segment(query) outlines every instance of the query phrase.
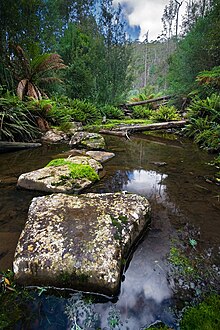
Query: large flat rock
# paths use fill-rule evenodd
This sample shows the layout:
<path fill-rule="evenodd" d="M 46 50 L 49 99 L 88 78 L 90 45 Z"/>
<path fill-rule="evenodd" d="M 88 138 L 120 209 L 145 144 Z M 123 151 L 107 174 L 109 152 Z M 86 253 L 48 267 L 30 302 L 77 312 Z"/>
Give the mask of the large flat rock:
<path fill-rule="evenodd" d="M 25 285 L 38 285 L 64 287 L 80 290 L 105 294 L 110 296 L 116 294 L 120 286 L 121 273 L 123 268 L 123 261 L 128 255 L 132 246 L 143 232 L 149 222 L 150 207 L 146 198 L 135 194 L 112 193 L 102 194 L 95 194 L 91 193 L 78 196 L 72 196 L 64 194 L 55 194 L 33 199 L 29 209 L 28 220 L 18 242 L 13 265 L 15 274 L 15 278 L 18 283 Z"/>
<path fill-rule="evenodd" d="M 84 189 L 92 184 L 94 182 L 86 178 L 71 178 L 70 170 L 67 165 L 63 165 L 59 166 L 54 166 L 46 167 L 20 175 L 18 179 L 17 185 L 22 188 L 30 190 L 49 192 L 77 193 L 81 192 Z M 102 169 L 102 165 L 94 159 L 86 156 L 76 156 L 74 157 L 70 157 L 65 160 L 75 164 L 89 165 L 92 168 L 97 172 Z"/>

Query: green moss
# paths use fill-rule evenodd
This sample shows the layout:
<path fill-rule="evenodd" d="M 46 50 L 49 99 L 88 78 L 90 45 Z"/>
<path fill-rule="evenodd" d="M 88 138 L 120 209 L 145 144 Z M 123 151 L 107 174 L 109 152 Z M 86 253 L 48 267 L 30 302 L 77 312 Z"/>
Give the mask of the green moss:
<path fill-rule="evenodd" d="M 159 330 L 157 329 L 162 330 L 171 330 L 173 329 L 165 325 L 158 325 L 160 326 L 155 326 L 148 328 L 144 329 L 147 330 L 147 329 L 154 330 Z"/>
<path fill-rule="evenodd" d="M 59 159 L 55 159 L 48 163 L 47 166 L 47 167 L 54 166 L 60 166 L 67 165 L 69 169 L 70 173 L 70 175 L 68 176 L 63 176 L 59 179 L 66 181 L 64 180 L 73 179 L 81 179 L 85 178 L 93 182 L 100 179 L 98 175 L 93 168 L 89 165 L 79 164 L 75 164 L 70 161 L 62 158 Z"/>
<path fill-rule="evenodd" d="M 89 275 L 83 274 L 78 274 L 78 275 L 73 273 L 63 272 L 59 275 L 58 279 L 62 282 L 63 285 L 70 285 L 70 287 L 72 283 L 77 282 L 82 283 L 86 283 L 88 281 L 89 277 Z"/>
<path fill-rule="evenodd" d="M 197 306 L 188 308 L 184 314 L 182 319 L 180 323 L 180 329 L 183 330 L 216 330 L 220 329 L 220 296 L 218 295 L 212 295 L 207 298 L 201 303 Z"/>
<path fill-rule="evenodd" d="M 117 240 L 121 241 L 122 237 L 122 233 L 124 227 L 125 228 L 126 223 L 127 225 L 128 220 L 127 216 L 120 215 L 118 216 L 120 217 L 116 218 L 111 215 L 110 215 L 112 222 L 112 226 L 113 226 L 115 230 L 114 231 L 114 238 Z"/>
<path fill-rule="evenodd" d="M 152 120 L 140 119 L 125 119 L 121 120 L 107 120 L 107 122 L 106 124 L 98 125 L 93 125 L 85 126 L 84 129 L 86 130 L 98 132 L 100 129 L 104 129 L 109 130 L 114 128 L 115 130 L 118 126 L 123 125 L 144 125 L 151 124 L 152 122 Z"/>

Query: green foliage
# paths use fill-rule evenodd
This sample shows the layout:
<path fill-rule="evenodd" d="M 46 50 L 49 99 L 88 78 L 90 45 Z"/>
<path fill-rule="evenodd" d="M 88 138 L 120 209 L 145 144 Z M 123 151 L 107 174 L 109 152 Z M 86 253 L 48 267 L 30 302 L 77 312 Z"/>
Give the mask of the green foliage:
<path fill-rule="evenodd" d="M 218 171 L 217 171 L 215 175 L 215 179 L 219 184 L 220 182 L 220 155 L 218 155 L 214 160 L 213 162 L 209 163 L 209 165 L 215 166 Z"/>
<path fill-rule="evenodd" d="M 180 267 L 181 271 L 182 272 L 187 274 L 188 273 L 194 273 L 195 271 L 189 259 L 182 253 L 181 254 L 181 250 L 174 246 L 172 246 L 170 250 L 169 260 L 174 266 L 179 267 Z"/>
<path fill-rule="evenodd" d="M 174 106 L 160 106 L 158 110 L 152 111 L 152 114 L 150 118 L 151 119 L 156 122 L 160 122 L 176 120 L 180 120 L 181 118 L 176 109 Z"/>
<path fill-rule="evenodd" d="M 194 303 L 200 301 L 201 297 L 210 293 L 211 292 L 219 292 L 218 268 L 215 264 L 216 260 L 212 248 L 205 249 L 201 249 L 200 230 L 192 225 L 186 224 L 182 230 L 178 232 L 178 238 L 172 240 L 170 251 L 168 258 L 169 264 L 168 276 L 173 284 L 173 290 L 178 296 L 180 300 L 184 301 L 188 300 L 189 295 Z"/>
<path fill-rule="evenodd" d="M 157 329 L 162 330 L 171 330 L 173 329 L 163 324 L 159 323 L 160 324 L 153 326 L 149 326 L 151 327 L 144 329 L 147 330 L 147 329 L 154 330 L 159 330 Z"/>
<path fill-rule="evenodd" d="M 220 316 L 219 312 L 220 308 L 220 296 L 218 295 L 212 295 L 208 297 L 202 302 L 197 306 L 188 308 L 185 312 L 184 311 L 183 317 L 180 323 L 180 329 L 183 330 L 218 330 L 220 327 Z"/>
<path fill-rule="evenodd" d="M 25 103 L 29 111 L 34 115 L 38 115 L 41 117 L 46 118 L 48 113 L 50 109 L 56 106 L 56 103 L 50 99 L 45 99 L 37 100 L 29 98 Z"/>
<path fill-rule="evenodd" d="M 120 119 L 124 118 L 124 114 L 122 110 L 114 106 L 110 105 L 105 105 L 102 107 L 100 107 L 101 113 L 105 116 L 106 116 L 107 119 Z"/>
<path fill-rule="evenodd" d="M 111 307 L 111 308 L 108 315 L 107 322 L 108 320 L 108 325 L 110 330 L 115 329 L 120 329 L 120 326 L 122 326 L 120 311 L 114 307 Z"/>
<path fill-rule="evenodd" d="M 48 112 L 48 118 L 53 124 L 60 125 L 66 122 L 77 121 L 81 122 L 84 124 L 92 124 L 101 121 L 102 116 L 100 110 L 96 106 L 91 103 L 87 101 L 82 101 L 77 99 L 73 100 L 64 96 L 63 98 L 57 98 L 55 104 Z"/>
<path fill-rule="evenodd" d="M 215 66 L 217 67 L 214 67 L 210 70 L 208 70 L 200 72 L 196 78 L 196 80 L 199 84 L 204 85 L 213 85 L 213 87 L 219 88 L 220 86 L 220 66 Z"/>
<path fill-rule="evenodd" d="M 189 93 L 197 87 L 195 81 L 196 76 L 202 71 L 207 70 L 220 65 L 220 50 L 219 46 L 220 32 L 219 28 L 220 20 L 220 1 L 214 1 L 212 10 L 208 14 L 203 17 L 199 18 L 193 28 L 189 32 L 184 39 L 181 40 L 178 45 L 177 50 L 170 60 L 169 75 L 169 81 L 171 93 L 181 95 L 181 94 L 185 95 Z"/>
<path fill-rule="evenodd" d="M 24 51 L 20 46 L 13 46 L 14 54 L 10 60 L 10 66 L 15 77 L 18 81 L 17 92 L 18 97 L 22 100 L 26 96 L 39 100 L 46 94 L 40 88 L 40 84 L 59 82 L 63 82 L 53 74 L 58 70 L 66 68 L 59 54 L 53 53 L 46 53 L 42 54 L 30 59 Z"/>
<path fill-rule="evenodd" d="M 132 118 L 138 119 L 142 118 L 149 119 L 151 116 L 153 112 L 153 111 L 148 108 L 150 107 L 144 106 L 140 106 L 142 105 L 133 107 L 132 116 Z"/>
<path fill-rule="evenodd" d="M 7 94 L 4 98 L 0 98 L 0 139 L 7 141 L 28 141 L 26 142 L 32 141 L 38 137 L 39 137 L 40 133 L 37 128 L 35 120 L 33 116 L 28 109 L 27 104 L 20 101 L 17 97 L 8 95 Z"/>
<path fill-rule="evenodd" d="M 48 163 L 47 166 L 47 167 L 52 166 L 60 166 L 67 165 L 70 171 L 70 177 L 63 177 L 60 179 L 65 180 L 70 178 L 75 179 L 81 179 L 86 178 L 91 181 L 93 182 L 97 180 L 99 180 L 99 176 L 91 166 L 82 164 L 75 164 L 72 162 L 62 158 L 60 159 L 55 159 Z"/>
<path fill-rule="evenodd" d="M 216 94 L 212 94 L 211 96 L 203 100 L 196 96 L 192 101 L 188 109 L 187 117 L 188 117 L 189 124 L 187 124 L 184 131 L 187 136 L 194 138 L 195 142 L 199 144 L 203 148 L 212 151 L 218 151 L 220 148 L 219 142 L 220 140 L 220 96 Z"/>
<path fill-rule="evenodd" d="M 13 281 L 14 274 L 11 270 L 8 271 L 0 274 L 0 284 L 1 282 L 0 291 L 0 329 L 14 329 L 15 324 L 23 319 L 27 319 L 27 314 L 26 305 L 32 298 L 28 291 L 24 289 L 21 290 L 17 289 Z"/>

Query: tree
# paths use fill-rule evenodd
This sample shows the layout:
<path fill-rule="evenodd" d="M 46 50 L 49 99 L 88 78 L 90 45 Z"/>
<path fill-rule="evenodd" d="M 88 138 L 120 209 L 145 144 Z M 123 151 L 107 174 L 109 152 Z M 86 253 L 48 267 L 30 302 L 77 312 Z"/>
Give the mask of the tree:
<path fill-rule="evenodd" d="M 24 51 L 19 45 L 14 48 L 17 59 L 10 60 L 10 65 L 13 71 L 16 80 L 18 80 L 17 93 L 18 97 L 22 100 L 24 96 L 31 97 L 35 99 L 42 99 L 42 95 L 47 95 L 39 88 L 40 83 L 50 83 L 56 81 L 61 81 L 60 79 L 54 76 L 49 76 L 46 74 L 50 73 L 50 74 L 56 70 L 58 70 L 66 68 L 59 54 L 46 54 L 40 55 L 30 60 L 27 57 Z"/>
<path fill-rule="evenodd" d="M 127 69 L 129 65 L 131 56 L 131 51 L 128 40 L 127 40 L 125 31 L 126 25 L 126 20 L 123 14 L 121 6 L 119 4 L 117 9 L 112 8 L 112 0 L 106 0 L 102 2 L 101 9 L 100 21 L 99 25 L 105 41 L 105 58 L 103 70 L 104 79 L 99 82 L 103 84 L 101 88 L 105 89 L 105 96 L 102 102 L 109 103 L 119 102 L 122 95 L 130 86 L 131 80 L 130 82 L 129 77 L 127 74 Z"/>
<path fill-rule="evenodd" d="M 201 17 L 205 17 L 205 16 L 212 7 L 213 3 L 213 0 L 188 0 L 186 4 L 186 10 L 184 15 L 183 16 L 181 34 L 183 36 L 187 34 L 193 27 L 196 23 L 199 18 Z"/>
<path fill-rule="evenodd" d="M 200 71 L 209 70 L 215 66 L 220 66 L 220 50 L 219 46 L 220 34 L 219 28 L 220 22 L 220 4 L 219 0 L 216 0 L 213 4 L 212 10 L 204 16 L 199 18 L 194 26 L 186 36 L 179 44 L 177 50 L 170 60 L 169 80 L 172 93 L 186 94 L 196 88 L 195 79 Z"/>

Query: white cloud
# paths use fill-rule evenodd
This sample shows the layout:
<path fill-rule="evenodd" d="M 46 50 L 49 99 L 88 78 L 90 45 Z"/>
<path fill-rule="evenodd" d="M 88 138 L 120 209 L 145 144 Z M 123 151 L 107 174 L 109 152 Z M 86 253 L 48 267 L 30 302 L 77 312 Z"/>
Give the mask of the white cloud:
<path fill-rule="evenodd" d="M 149 40 L 155 40 L 161 32 L 163 27 L 161 20 L 163 14 L 164 8 L 169 2 L 169 0 L 113 0 L 113 4 L 116 5 L 120 2 L 121 4 L 125 6 L 127 12 L 129 24 L 132 26 L 139 25 L 141 30 L 140 35 L 140 40 L 144 40 L 144 36 L 149 30 Z"/>

